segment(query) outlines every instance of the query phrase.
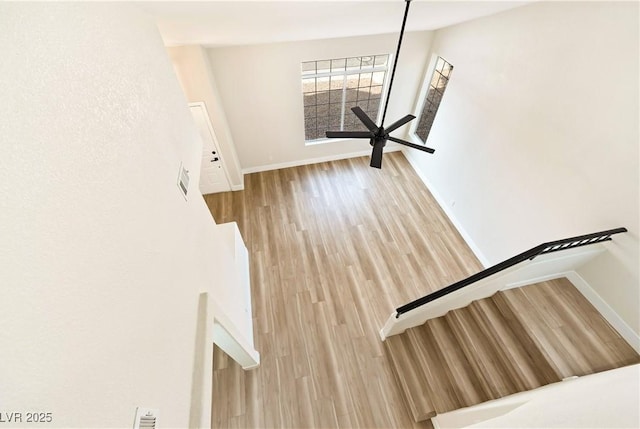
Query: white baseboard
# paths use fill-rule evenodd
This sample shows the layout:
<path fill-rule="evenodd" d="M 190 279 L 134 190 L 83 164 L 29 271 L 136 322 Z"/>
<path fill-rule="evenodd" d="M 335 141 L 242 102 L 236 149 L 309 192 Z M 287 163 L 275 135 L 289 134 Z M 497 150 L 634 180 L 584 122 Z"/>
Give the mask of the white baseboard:
<path fill-rule="evenodd" d="M 569 280 L 582 294 L 600 313 L 635 350 L 640 354 L 640 337 L 592 288 L 577 272 L 572 271 L 565 274 Z"/>
<path fill-rule="evenodd" d="M 239 191 L 244 190 L 244 184 L 239 184 L 241 185 L 232 185 L 231 187 L 231 191 Z"/>
<path fill-rule="evenodd" d="M 371 150 L 362 151 L 340 154 L 332 155 L 321 157 L 298 160 L 281 163 L 271 164 L 246 168 L 241 170 L 243 174 L 247 174 L 259 172 L 275 170 L 299 166 L 331 161 L 346 159 L 364 156 L 368 156 L 371 154 Z M 391 148 L 385 149 L 385 153 L 398 151 L 400 148 L 389 147 Z"/>
<path fill-rule="evenodd" d="M 492 265 L 464 228 L 455 215 L 450 209 L 446 202 L 419 167 L 410 151 L 402 151 L 416 173 L 431 193 L 448 218 L 461 235 L 467 244 L 484 267 L 486 268 Z"/>

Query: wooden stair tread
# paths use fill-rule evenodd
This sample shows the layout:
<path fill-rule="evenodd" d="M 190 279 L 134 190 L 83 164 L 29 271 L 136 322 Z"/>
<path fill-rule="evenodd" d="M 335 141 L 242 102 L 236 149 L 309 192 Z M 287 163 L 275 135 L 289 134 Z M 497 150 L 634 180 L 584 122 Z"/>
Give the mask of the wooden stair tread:
<path fill-rule="evenodd" d="M 504 366 L 507 375 L 513 382 L 514 386 L 518 392 L 534 389 L 560 380 L 548 363 L 537 349 L 528 348 L 530 340 L 516 321 L 505 319 L 492 298 L 486 298 L 472 303 L 469 307 L 476 322 L 484 332 L 488 334 L 494 331 L 495 335 L 485 335 L 493 351 L 500 359 Z"/>
<path fill-rule="evenodd" d="M 575 287 L 566 277 L 497 293 L 498 300 L 502 299 L 504 305 L 508 306 L 516 317 L 522 324 L 554 367 L 558 368 L 561 377 L 580 376 L 616 368 L 638 362 L 638 356 L 631 346 L 620 340 L 620 336 Z M 610 343 L 616 345 L 616 353 L 612 353 L 606 345 Z"/>
<path fill-rule="evenodd" d="M 417 422 L 429 419 L 436 415 L 436 411 L 430 399 L 433 395 L 428 386 L 428 378 L 419 362 L 416 358 L 416 349 L 408 335 L 403 334 L 390 337 L 385 340 L 385 350 L 390 361 L 397 381 L 400 386 L 404 396 L 405 401 L 415 421 Z"/>
<path fill-rule="evenodd" d="M 540 375 L 550 383 L 561 380 L 567 371 L 566 369 L 560 368 L 556 365 L 554 360 L 550 358 L 545 351 L 545 347 L 531 332 L 531 327 L 526 324 L 537 323 L 539 321 L 520 317 L 511 304 L 505 292 L 499 292 L 490 298 L 496 306 L 505 320 L 533 361 L 540 370 Z"/>
<path fill-rule="evenodd" d="M 559 279 L 499 292 L 493 296 L 475 301 L 466 307 L 450 311 L 443 316 L 428 320 L 422 325 L 386 339 L 385 348 L 412 415 L 416 421 L 428 419 L 437 414 L 473 405 L 559 381 L 566 377 L 584 375 L 640 362 L 640 357 L 567 279 Z"/>
<path fill-rule="evenodd" d="M 491 399 L 481 387 L 481 381 L 468 360 L 444 317 L 440 317 L 429 321 L 420 327 L 414 328 L 408 331 L 414 331 L 416 335 L 420 335 L 430 344 L 431 360 L 430 365 L 432 373 L 439 378 L 438 385 L 444 386 L 438 393 L 438 398 L 434 400 L 437 412 L 441 413 L 487 401 Z M 447 395 L 440 394 L 443 390 Z"/>

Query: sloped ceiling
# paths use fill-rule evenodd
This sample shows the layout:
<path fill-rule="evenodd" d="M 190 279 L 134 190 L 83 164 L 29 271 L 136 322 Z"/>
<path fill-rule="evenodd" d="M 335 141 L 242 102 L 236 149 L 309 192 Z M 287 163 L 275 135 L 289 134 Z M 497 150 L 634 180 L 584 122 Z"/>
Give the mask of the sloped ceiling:
<path fill-rule="evenodd" d="M 403 0 L 383 1 L 237 1 L 171 2 L 139 2 L 139 6 L 155 18 L 165 43 L 169 46 L 198 44 L 210 47 L 217 46 L 239 45 L 320 39 L 390 33 L 399 32 L 405 5 Z M 532 1 L 446 1 L 412 0 L 406 31 L 432 30 L 500 12 L 527 4 Z"/>

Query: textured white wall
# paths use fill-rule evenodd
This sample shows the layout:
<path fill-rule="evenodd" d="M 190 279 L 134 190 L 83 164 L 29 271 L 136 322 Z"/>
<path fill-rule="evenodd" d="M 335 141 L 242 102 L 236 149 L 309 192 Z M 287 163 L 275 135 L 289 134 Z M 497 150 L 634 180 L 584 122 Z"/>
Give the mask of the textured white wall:
<path fill-rule="evenodd" d="M 198 190 L 201 142 L 155 25 L 130 5 L 91 3 L 1 3 L 0 12 L 0 138 L 0 412 L 50 411 L 56 427 L 131 427 L 136 405 L 161 409 L 160 427 L 187 427 L 192 399 L 192 374 L 202 370 L 195 367 L 198 303 L 200 291 L 216 292 L 215 286 L 225 281 L 232 262 Z M 176 185 L 180 162 L 191 171 L 190 198 L 185 202 Z M 199 344 L 211 345 L 200 337 Z"/>
<path fill-rule="evenodd" d="M 478 249 L 482 260 L 492 264 L 545 241 L 621 226 L 627 227 L 630 232 L 620 236 L 609 246 L 611 253 L 580 273 L 613 308 L 638 332 L 639 272 L 639 134 L 638 129 L 639 61 L 638 4 L 634 2 L 542 2 L 440 30 L 435 35 L 432 52 L 443 55 L 455 68 L 427 144 L 437 149 L 434 157 L 412 152 L 408 153 Z"/>
<path fill-rule="evenodd" d="M 324 40 L 208 49 L 212 70 L 217 82 L 238 154 L 243 169 L 252 169 L 273 164 L 300 163 L 310 159 L 326 157 L 338 157 L 343 154 L 371 150 L 367 141 L 335 141 L 325 144 L 304 146 L 304 119 L 301 85 L 301 61 L 387 53 L 395 54 L 398 34 L 383 35 Z M 415 92 L 420 88 L 421 76 L 431 39 L 431 32 L 417 32 L 405 34 L 387 116 L 388 124 L 410 112 Z"/>

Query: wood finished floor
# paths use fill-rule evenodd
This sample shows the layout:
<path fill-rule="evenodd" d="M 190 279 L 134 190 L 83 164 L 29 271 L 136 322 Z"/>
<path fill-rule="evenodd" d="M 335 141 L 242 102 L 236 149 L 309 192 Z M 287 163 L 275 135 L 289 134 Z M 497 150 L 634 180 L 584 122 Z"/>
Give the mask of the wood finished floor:
<path fill-rule="evenodd" d="M 479 271 L 482 267 L 400 152 L 385 154 L 382 170 L 370 168 L 367 157 L 349 159 L 247 175 L 244 191 L 207 195 L 205 199 L 217 223 L 237 222 L 250 254 L 255 342 L 262 359 L 259 369 L 246 372 L 217 348 L 214 353 L 214 379 L 212 426 L 218 428 L 288 427 L 293 428 L 430 428 L 430 422 L 415 423 L 407 411 L 378 334 L 379 329 L 395 307 Z"/>

